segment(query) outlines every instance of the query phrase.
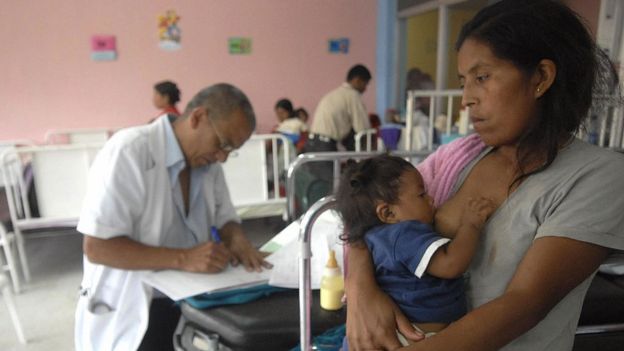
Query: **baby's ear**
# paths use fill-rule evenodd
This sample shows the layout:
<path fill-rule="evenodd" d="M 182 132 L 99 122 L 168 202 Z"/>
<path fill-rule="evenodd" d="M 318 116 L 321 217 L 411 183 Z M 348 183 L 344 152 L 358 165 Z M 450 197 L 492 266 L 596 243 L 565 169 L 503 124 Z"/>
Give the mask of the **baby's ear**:
<path fill-rule="evenodd" d="M 396 222 L 395 215 L 390 205 L 384 202 L 380 202 L 376 207 L 376 213 L 379 220 L 384 223 L 394 223 Z"/>

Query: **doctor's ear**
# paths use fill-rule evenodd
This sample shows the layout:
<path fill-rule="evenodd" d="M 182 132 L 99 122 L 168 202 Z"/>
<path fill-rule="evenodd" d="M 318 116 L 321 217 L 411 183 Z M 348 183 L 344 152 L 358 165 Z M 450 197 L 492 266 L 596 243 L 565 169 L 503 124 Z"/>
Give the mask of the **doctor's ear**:
<path fill-rule="evenodd" d="M 376 214 L 379 220 L 384 223 L 396 223 L 396 219 L 395 214 L 392 209 L 390 205 L 384 202 L 382 202 L 376 206 Z"/>
<path fill-rule="evenodd" d="M 201 122 L 203 117 L 205 113 L 203 108 L 199 107 L 198 107 L 194 109 L 193 109 L 189 117 L 191 125 L 193 129 L 197 128 Z"/>

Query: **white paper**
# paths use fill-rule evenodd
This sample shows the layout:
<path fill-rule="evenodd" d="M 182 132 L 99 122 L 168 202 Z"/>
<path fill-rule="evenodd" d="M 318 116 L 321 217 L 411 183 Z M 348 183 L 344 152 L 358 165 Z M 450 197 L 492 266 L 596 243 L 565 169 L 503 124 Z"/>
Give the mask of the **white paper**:
<path fill-rule="evenodd" d="M 172 270 L 155 271 L 148 274 L 143 278 L 144 282 L 154 287 L 172 299 L 177 301 L 200 294 L 253 286 L 267 283 L 271 274 L 271 270 L 263 269 L 263 272 L 247 272 L 243 266 L 239 264 L 238 268 L 230 266 L 223 271 L 215 274 L 199 273 L 194 273 L 182 271 Z M 271 255 L 265 259 L 271 263 Z"/>
<path fill-rule="evenodd" d="M 343 264 L 343 252 L 344 246 L 337 237 L 342 233 L 342 224 L 336 213 L 332 211 L 326 211 L 317 219 L 313 226 L 310 239 L 312 255 L 311 264 L 311 285 L 312 289 L 319 289 L 323 269 L 329 257 L 329 250 L 332 249 L 336 252 L 336 259 L 342 270 Z M 276 236 L 283 245 L 281 248 L 272 255 L 274 267 L 273 267 L 269 281 L 270 285 L 289 288 L 299 288 L 299 279 L 300 245 L 298 238 L 300 226 L 300 222 L 294 222 Z"/>
<path fill-rule="evenodd" d="M 298 240 L 300 227 L 300 221 L 295 221 L 288 226 L 265 244 L 261 249 L 269 247 L 278 250 L 265 259 L 274 265 L 272 269 L 259 272 L 247 272 L 242 266 L 236 267 L 229 267 L 220 273 L 214 274 L 194 273 L 172 270 L 155 271 L 146 275 L 144 282 L 158 289 L 173 300 L 179 300 L 200 294 L 220 291 L 263 284 L 267 282 L 271 285 L 280 287 L 299 288 L 299 262 L 300 244 Z M 344 246 L 337 237 L 342 233 L 342 224 L 337 214 L 333 211 L 326 211 L 318 218 L 314 224 L 310 238 L 312 255 L 311 266 L 311 283 L 312 289 L 319 289 L 321 276 L 325 265 L 328 259 L 330 248 L 335 251 L 337 261 L 343 272 L 343 252 Z"/>
<path fill-rule="evenodd" d="M 270 252 L 274 252 L 288 244 L 294 240 L 297 240 L 299 233 L 299 221 L 294 221 L 272 238 L 259 249 L 261 251 Z"/>

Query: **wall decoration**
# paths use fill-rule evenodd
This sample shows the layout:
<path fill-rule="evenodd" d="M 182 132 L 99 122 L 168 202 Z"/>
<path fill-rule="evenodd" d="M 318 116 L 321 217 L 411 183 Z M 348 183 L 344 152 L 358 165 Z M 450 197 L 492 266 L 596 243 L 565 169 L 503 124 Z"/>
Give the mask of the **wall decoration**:
<path fill-rule="evenodd" d="M 116 60 L 117 56 L 116 49 L 116 40 L 115 36 L 111 35 L 95 35 L 91 37 L 91 59 L 94 61 L 109 61 Z"/>
<path fill-rule="evenodd" d="M 175 10 L 169 10 L 163 15 L 158 15 L 158 27 L 159 47 L 164 50 L 171 51 L 179 50 L 181 47 L 180 40 L 181 42 L 181 31 L 177 23 L 180 21 L 180 16 L 177 15 Z"/>
<path fill-rule="evenodd" d="M 346 38 L 332 38 L 334 39 L 329 39 L 328 44 L 329 44 L 328 49 L 329 52 L 335 54 L 347 54 L 349 50 L 350 39 Z"/>
<path fill-rule="evenodd" d="M 229 53 L 233 55 L 247 55 L 251 53 L 251 48 L 252 42 L 251 38 L 237 37 L 232 37 L 228 39 Z"/>

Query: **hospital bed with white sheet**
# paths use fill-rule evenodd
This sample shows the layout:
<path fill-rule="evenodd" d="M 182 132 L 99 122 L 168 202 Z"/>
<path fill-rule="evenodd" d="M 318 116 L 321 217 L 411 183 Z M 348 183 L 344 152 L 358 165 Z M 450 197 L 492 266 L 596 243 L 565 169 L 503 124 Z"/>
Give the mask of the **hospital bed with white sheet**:
<path fill-rule="evenodd" d="M 88 144 L 29 146 L 8 149 L 0 155 L 0 177 L 4 186 L 12 230 L 26 281 L 31 280 L 25 252 L 23 247 L 26 234 L 30 237 L 59 234 L 58 229 L 74 231 L 79 216 L 86 187 L 89 167 L 96 154 L 103 145 L 101 142 Z"/>
<path fill-rule="evenodd" d="M 115 131 L 113 128 L 75 128 L 73 129 L 55 129 L 47 131 L 44 138 L 46 144 L 73 144 L 96 143 L 102 143 L 108 140 Z"/>
<path fill-rule="evenodd" d="M 222 166 L 232 202 L 239 216 L 243 219 L 277 216 L 283 216 L 286 212 L 286 200 L 284 194 L 284 173 L 296 153 L 292 142 L 286 137 L 280 134 L 254 134 L 241 148 L 231 153 L 226 162 Z"/>

